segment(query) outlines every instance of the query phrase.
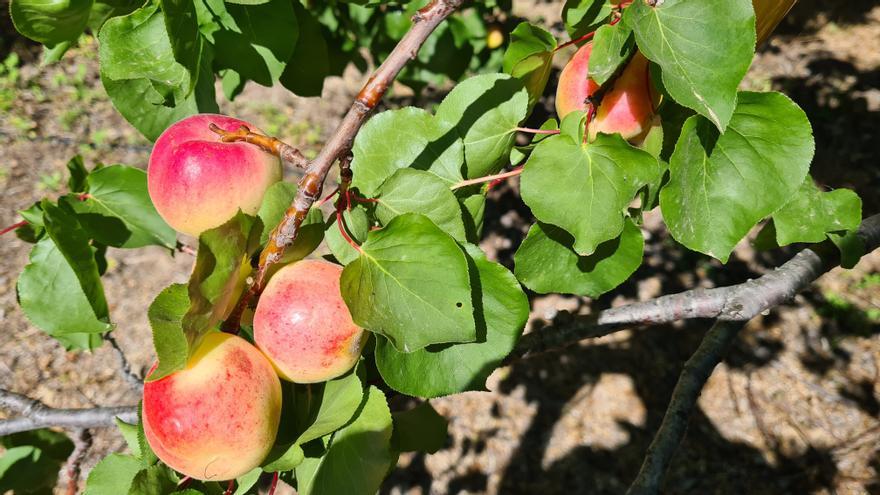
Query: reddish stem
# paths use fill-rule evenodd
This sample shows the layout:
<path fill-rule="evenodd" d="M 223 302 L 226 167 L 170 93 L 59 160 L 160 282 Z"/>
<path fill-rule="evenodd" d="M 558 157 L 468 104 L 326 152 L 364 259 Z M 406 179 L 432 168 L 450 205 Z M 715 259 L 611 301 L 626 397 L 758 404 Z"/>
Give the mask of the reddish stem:
<path fill-rule="evenodd" d="M 8 232 L 15 230 L 28 224 L 28 222 L 24 220 L 23 220 L 0 230 L 0 235 L 2 235 Z"/>
<path fill-rule="evenodd" d="M 542 129 L 538 129 L 523 127 L 518 127 L 514 130 L 521 132 L 544 135 L 555 135 L 560 133 L 560 130 L 556 129 L 547 129 L 549 130 Z"/>
<path fill-rule="evenodd" d="M 343 213 L 343 208 L 337 208 L 336 214 L 337 220 L 337 224 L 340 232 L 344 239 L 356 250 L 360 253 L 363 253 L 361 247 L 351 238 L 347 232 L 344 224 Z"/>
<path fill-rule="evenodd" d="M 554 50 L 554 52 L 558 51 L 562 49 L 571 45 L 579 43 L 591 39 L 595 35 L 596 31 L 592 31 L 576 39 L 571 40 L 560 45 Z M 614 25 L 621 21 L 622 17 L 618 16 L 613 19 L 609 22 L 609 25 Z"/>
<path fill-rule="evenodd" d="M 92 199 L 94 197 L 88 193 L 81 193 L 77 195 L 77 199 L 80 201 L 84 201 L 88 199 Z"/>
<path fill-rule="evenodd" d="M 339 192 L 339 186 L 337 185 L 330 194 L 329 194 L 321 200 L 317 205 L 321 206 L 328 201 L 335 195 Z"/>
<path fill-rule="evenodd" d="M 185 477 L 181 479 L 181 481 L 177 484 L 177 488 L 182 490 L 189 486 L 190 482 L 191 484 L 192 478 L 189 476 L 185 476 Z"/>
<path fill-rule="evenodd" d="M 471 185 L 479 184 L 489 182 L 501 181 L 514 176 L 521 174 L 523 170 L 523 166 L 519 166 L 508 172 L 472 179 L 465 180 L 453 185 L 450 189 L 454 190 Z"/>
<path fill-rule="evenodd" d="M 279 474 L 277 471 L 273 473 L 273 477 L 267 493 L 267 495 L 274 495 L 276 490 L 277 485 L 279 478 Z"/>
<path fill-rule="evenodd" d="M 229 480 L 226 490 L 223 495 L 232 495 L 234 491 L 235 480 L 233 479 L 234 480 Z"/>

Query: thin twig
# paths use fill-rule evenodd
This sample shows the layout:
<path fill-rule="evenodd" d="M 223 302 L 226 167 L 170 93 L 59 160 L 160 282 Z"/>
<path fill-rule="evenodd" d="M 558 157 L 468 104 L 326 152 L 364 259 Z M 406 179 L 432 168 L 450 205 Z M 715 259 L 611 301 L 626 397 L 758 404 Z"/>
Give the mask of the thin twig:
<path fill-rule="evenodd" d="M 0 231 L 0 235 L 2 235 L 8 232 L 15 230 L 28 224 L 27 220 L 23 220 L 6 227 L 1 230 Z"/>
<path fill-rule="evenodd" d="M 57 427 L 78 429 L 100 427 L 114 427 L 116 418 L 129 423 L 137 423 L 137 406 L 104 407 L 75 409 L 58 409 L 49 407 L 41 402 L 16 393 L 0 389 L 0 408 L 16 413 L 16 417 L 0 420 L 0 436 L 48 427 Z"/>
<path fill-rule="evenodd" d="M 103 335 L 104 340 L 108 342 L 117 356 L 120 363 L 121 372 L 123 376 L 138 393 L 142 392 L 143 388 L 143 377 L 133 371 L 133 369 L 125 354 L 112 334 L 108 332 Z"/>
<path fill-rule="evenodd" d="M 212 131 L 219 135 L 222 142 L 235 142 L 240 141 L 249 143 L 258 146 L 265 151 L 278 157 L 285 162 L 289 163 L 299 168 L 305 168 L 308 164 L 307 158 L 297 149 L 285 143 L 274 137 L 258 134 L 253 132 L 246 126 L 241 126 L 235 131 L 227 131 L 212 123 L 208 125 Z"/>
<path fill-rule="evenodd" d="M 734 321 L 746 321 L 761 313 L 787 301 L 806 288 L 822 274 L 837 266 L 840 258 L 834 249 L 822 244 L 805 249 L 778 268 L 756 279 L 732 286 L 710 289 L 696 289 L 605 310 L 595 315 L 580 317 L 565 325 L 550 326 L 523 336 L 517 346 L 505 362 L 509 363 L 532 355 L 564 347 L 585 339 L 604 336 L 626 328 L 672 323 L 676 321 L 701 318 Z M 858 233 L 868 253 L 880 247 L 880 213 L 863 220 Z"/>
<path fill-rule="evenodd" d="M 705 383 L 734 340 L 744 323 L 739 321 L 718 320 L 707 333 L 697 350 L 686 363 L 673 392 L 671 400 L 661 425 L 650 446 L 638 475 L 628 491 L 627 495 L 653 495 L 659 493 L 664 475 L 673 455 L 685 434 L 690 415 Z"/>
<path fill-rule="evenodd" d="M 74 445 L 74 449 L 66 461 L 64 469 L 68 481 L 66 495 L 75 495 L 78 488 L 82 462 L 83 462 L 88 451 L 92 444 L 92 437 L 89 431 L 83 428 L 75 430 L 70 437 Z"/>
<path fill-rule="evenodd" d="M 454 190 L 472 185 L 503 180 L 512 177 L 522 174 L 523 166 L 518 166 L 510 171 L 493 175 L 466 180 L 461 181 L 451 186 L 450 189 Z"/>
<path fill-rule="evenodd" d="M 412 17 L 413 25 L 369 79 L 360 92 L 334 133 L 313 161 L 309 163 L 298 185 L 297 195 L 281 221 L 271 232 L 266 248 L 262 251 L 258 267 L 251 285 L 243 294 L 223 326 L 224 330 L 237 327 L 244 311 L 250 302 L 263 288 L 268 268 L 281 259 L 286 248 L 294 242 L 304 219 L 314 202 L 318 200 L 327 175 L 336 161 L 349 153 L 355 136 L 405 65 L 415 58 L 421 46 L 439 24 L 455 11 L 464 0 L 433 0 Z"/>

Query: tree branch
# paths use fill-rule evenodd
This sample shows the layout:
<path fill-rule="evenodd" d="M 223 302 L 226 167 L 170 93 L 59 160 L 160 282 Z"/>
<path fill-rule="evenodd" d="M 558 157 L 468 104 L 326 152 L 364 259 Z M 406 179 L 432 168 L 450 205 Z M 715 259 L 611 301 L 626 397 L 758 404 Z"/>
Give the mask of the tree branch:
<path fill-rule="evenodd" d="M 49 407 L 41 402 L 16 393 L 0 389 L 0 408 L 16 413 L 16 417 L 0 420 L 0 436 L 26 431 L 49 427 L 57 427 L 77 429 L 115 426 L 115 417 L 132 424 L 137 422 L 137 406 L 103 407 L 79 409 L 58 409 Z"/>
<path fill-rule="evenodd" d="M 131 364 L 123 351 L 114 337 L 109 332 L 104 334 L 103 339 L 109 343 L 116 354 L 120 362 L 120 366 L 123 377 L 126 379 L 135 391 L 141 393 L 143 389 L 143 378 L 137 373 L 133 371 Z"/>
<path fill-rule="evenodd" d="M 286 248 L 294 242 L 304 219 L 310 208 L 320 195 L 325 179 L 333 164 L 349 152 L 355 137 L 363 124 L 382 98 L 393 81 L 408 62 L 415 58 L 421 46 L 439 24 L 457 9 L 464 0 L 432 0 L 429 4 L 417 12 L 412 19 L 413 24 L 410 29 L 398 43 L 386 59 L 371 76 L 358 95 L 334 133 L 314 160 L 309 163 L 298 185 L 297 195 L 281 221 L 272 231 L 266 247 L 261 254 L 258 268 L 253 281 L 223 326 L 225 331 L 237 332 L 242 313 L 253 297 L 260 293 L 263 287 L 268 267 L 281 259 Z"/>
<path fill-rule="evenodd" d="M 661 425 L 650 446 L 637 477 L 627 492 L 627 495 L 653 495 L 659 492 L 665 473 L 674 454 L 685 434 L 691 413 L 705 383 L 718 363 L 722 360 L 726 352 L 745 323 L 741 321 L 718 320 L 707 333 L 698 348 L 684 366 Z"/>
<path fill-rule="evenodd" d="M 66 495 L 76 495 L 78 486 L 82 463 L 88 451 L 92 444 L 92 437 L 90 433 L 87 429 L 76 429 L 70 437 L 74 445 L 74 449 L 68 458 L 64 468 L 67 478 L 67 486 Z"/>
<path fill-rule="evenodd" d="M 549 327 L 523 336 L 505 363 L 572 344 L 584 339 L 604 336 L 625 328 L 636 326 L 665 324 L 681 320 L 698 318 L 719 319 L 727 321 L 747 321 L 755 316 L 788 300 L 807 287 L 821 275 L 839 264 L 839 256 L 835 249 L 826 243 L 813 246 L 803 250 L 777 269 L 758 278 L 733 286 L 710 289 L 696 289 L 605 310 L 595 315 L 576 318 L 573 322 Z M 862 221 L 858 235 L 865 244 L 866 252 L 870 252 L 880 247 L 880 214 L 876 214 Z"/>

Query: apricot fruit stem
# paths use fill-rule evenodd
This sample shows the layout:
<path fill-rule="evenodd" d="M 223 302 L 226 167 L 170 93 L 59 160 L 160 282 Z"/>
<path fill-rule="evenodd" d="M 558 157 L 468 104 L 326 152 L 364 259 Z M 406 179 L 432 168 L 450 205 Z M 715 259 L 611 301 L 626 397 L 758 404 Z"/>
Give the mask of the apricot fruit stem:
<path fill-rule="evenodd" d="M 224 495 L 232 495 L 234 491 L 235 480 L 234 479 L 230 479 L 227 485 L 227 487 L 224 493 Z"/>
<path fill-rule="evenodd" d="M 244 142 L 258 146 L 264 151 L 278 157 L 283 161 L 291 164 L 299 168 L 306 168 L 308 161 L 302 153 L 297 149 L 274 137 L 264 135 L 252 132 L 248 127 L 243 125 L 234 131 L 226 131 L 213 123 L 209 123 L 209 129 L 220 136 L 220 140 L 225 143 L 238 142 Z"/>
<path fill-rule="evenodd" d="M 522 173 L 523 166 L 518 166 L 510 171 L 502 173 L 476 178 L 462 181 L 450 187 L 450 189 L 455 190 L 467 186 L 489 182 L 502 181 L 508 178 L 516 176 Z"/>

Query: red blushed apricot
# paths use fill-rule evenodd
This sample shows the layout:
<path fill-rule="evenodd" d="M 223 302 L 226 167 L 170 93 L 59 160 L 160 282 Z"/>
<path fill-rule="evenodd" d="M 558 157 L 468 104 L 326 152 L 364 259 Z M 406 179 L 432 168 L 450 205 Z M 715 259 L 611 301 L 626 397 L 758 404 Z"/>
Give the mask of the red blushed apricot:
<path fill-rule="evenodd" d="M 222 115 L 200 114 L 183 119 L 166 129 L 153 145 L 148 168 L 148 190 L 156 209 L 169 225 L 181 232 L 195 236 L 206 230 L 222 225 L 236 214 L 239 209 L 248 214 L 256 214 L 267 188 L 282 178 L 281 163 L 279 159 L 254 145 L 242 142 L 223 143 L 208 127 L 212 123 L 227 131 L 234 131 L 243 125 L 255 132 L 261 132 L 250 123 Z"/>
<path fill-rule="evenodd" d="M 341 296 L 339 283 L 342 267 L 328 262 L 313 260 L 304 260 L 284 267 L 273 276 L 260 297 L 254 316 L 253 326 L 255 343 L 271 361 L 282 378 L 297 383 L 312 383 L 324 381 L 340 376 L 353 367 L 360 356 L 365 340 L 362 329 L 355 324 L 345 303 Z"/>
<path fill-rule="evenodd" d="M 636 53 L 614 82 L 613 86 L 605 93 L 590 126 L 590 134 L 592 138 L 599 132 L 607 134 L 619 133 L 626 139 L 633 139 L 642 136 L 654 115 L 656 94 L 650 79 L 647 59 L 640 53 Z M 562 71 L 557 89 L 556 106 L 560 120 L 572 111 L 587 110 L 586 100 L 600 88 L 589 76 L 588 65 L 593 43 L 587 43 L 577 51 L 571 60 Z"/>
<path fill-rule="evenodd" d="M 281 401 L 280 380 L 271 365 L 261 352 L 242 338 L 224 333 L 211 333 L 206 336 L 184 369 L 144 385 L 142 414 L 146 440 L 159 458 L 170 467 L 192 478 L 216 481 L 236 478 L 260 465 L 273 445 L 280 421 Z"/>

